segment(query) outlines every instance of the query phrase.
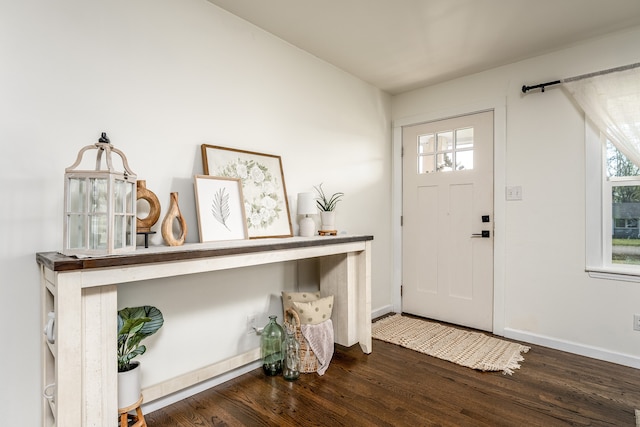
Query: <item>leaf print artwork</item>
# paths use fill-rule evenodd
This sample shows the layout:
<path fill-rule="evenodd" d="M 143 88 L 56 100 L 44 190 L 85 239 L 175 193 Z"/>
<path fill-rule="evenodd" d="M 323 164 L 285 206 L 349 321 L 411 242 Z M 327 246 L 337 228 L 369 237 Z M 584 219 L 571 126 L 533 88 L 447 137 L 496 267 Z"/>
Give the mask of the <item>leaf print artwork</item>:
<path fill-rule="evenodd" d="M 244 239 L 249 238 L 244 209 L 244 199 L 242 193 L 242 184 L 240 178 L 231 178 L 197 175 L 194 177 L 195 185 L 196 206 L 198 213 L 198 226 L 200 243 Z"/>
<path fill-rule="evenodd" d="M 229 195 L 224 187 L 221 187 L 215 194 L 212 203 L 212 209 L 211 209 L 213 217 L 224 226 L 227 230 L 231 231 L 227 224 L 227 220 L 231 214 L 231 210 L 229 204 Z"/>

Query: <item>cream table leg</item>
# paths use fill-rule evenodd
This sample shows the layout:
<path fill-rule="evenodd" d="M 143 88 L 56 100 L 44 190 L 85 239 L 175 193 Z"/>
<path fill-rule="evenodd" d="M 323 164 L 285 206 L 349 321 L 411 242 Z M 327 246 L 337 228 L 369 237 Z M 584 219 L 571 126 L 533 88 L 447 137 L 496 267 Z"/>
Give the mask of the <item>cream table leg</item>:
<path fill-rule="evenodd" d="M 83 351 L 82 340 L 82 305 L 81 272 L 73 273 L 57 274 L 55 303 L 56 323 L 55 327 L 56 331 L 56 426 L 82 426 L 82 355 Z"/>
<path fill-rule="evenodd" d="M 83 356 L 83 381 L 84 421 L 83 426 L 94 426 L 98 427 L 116 425 L 118 412 L 117 399 L 117 285 L 110 285 L 84 289 L 82 297 L 82 308 L 83 326 L 82 330 Z"/>
<path fill-rule="evenodd" d="M 357 322 L 358 340 L 364 353 L 369 354 L 372 352 L 371 297 L 371 242 L 367 241 L 364 251 L 358 253 L 357 258 L 357 270 L 358 268 L 357 281 L 358 315 Z"/>
<path fill-rule="evenodd" d="M 334 339 L 336 343 L 345 346 L 350 346 L 357 343 L 356 324 L 356 297 L 355 274 L 353 266 L 353 256 L 350 254 L 338 254 L 320 258 L 320 290 L 322 296 L 334 295 L 334 303 L 332 313 L 332 320 L 334 328 Z"/>
<path fill-rule="evenodd" d="M 320 257 L 320 289 L 323 296 L 334 295 L 334 304 L 332 318 L 334 327 L 335 343 L 346 346 L 351 346 L 359 342 L 362 349 L 367 354 L 371 352 L 371 289 L 370 243 L 368 241 L 363 251 Z"/>

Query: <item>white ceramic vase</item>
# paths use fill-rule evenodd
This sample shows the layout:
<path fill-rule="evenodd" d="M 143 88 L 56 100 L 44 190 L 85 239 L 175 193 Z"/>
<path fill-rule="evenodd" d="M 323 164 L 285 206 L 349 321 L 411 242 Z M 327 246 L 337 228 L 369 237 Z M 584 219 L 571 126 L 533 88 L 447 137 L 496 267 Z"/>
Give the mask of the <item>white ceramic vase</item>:
<path fill-rule="evenodd" d="M 118 372 L 118 409 L 129 407 L 134 404 L 140 399 L 141 393 L 141 378 L 140 374 L 141 370 L 139 362 L 130 362 L 136 365 L 136 367 L 126 372 Z"/>
<path fill-rule="evenodd" d="M 321 230 L 326 231 L 331 231 L 336 230 L 335 225 L 335 211 L 322 211 L 320 212 L 321 218 Z"/>
<path fill-rule="evenodd" d="M 315 221 L 311 218 L 306 216 L 300 220 L 299 225 L 299 235 L 302 237 L 313 237 L 316 232 Z"/>

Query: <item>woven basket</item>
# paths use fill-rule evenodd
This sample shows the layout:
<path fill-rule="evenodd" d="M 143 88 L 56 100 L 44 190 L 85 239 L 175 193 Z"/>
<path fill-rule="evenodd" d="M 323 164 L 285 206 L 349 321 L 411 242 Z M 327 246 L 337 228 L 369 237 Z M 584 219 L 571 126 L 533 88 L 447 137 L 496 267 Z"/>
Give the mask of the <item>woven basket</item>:
<path fill-rule="evenodd" d="M 319 366 L 318 361 L 316 356 L 310 347 L 307 341 L 301 333 L 299 315 L 294 309 L 287 309 L 285 313 L 285 330 L 289 326 L 295 329 L 295 337 L 298 341 L 300 345 L 300 373 L 310 373 L 317 372 Z"/>

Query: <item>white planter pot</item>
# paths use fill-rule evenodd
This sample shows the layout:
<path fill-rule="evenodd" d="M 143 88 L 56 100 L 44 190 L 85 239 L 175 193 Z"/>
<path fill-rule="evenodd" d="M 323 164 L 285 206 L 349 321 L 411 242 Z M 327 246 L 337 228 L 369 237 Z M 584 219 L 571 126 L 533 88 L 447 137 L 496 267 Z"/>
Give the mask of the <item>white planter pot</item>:
<path fill-rule="evenodd" d="M 335 225 L 335 211 L 322 211 L 320 212 L 321 218 L 321 230 L 325 231 L 326 230 L 336 230 Z"/>
<path fill-rule="evenodd" d="M 136 367 L 126 372 L 118 372 L 118 409 L 129 407 L 136 403 L 140 399 L 141 393 L 141 376 L 140 374 L 141 370 L 139 362 L 131 362 L 136 365 Z"/>

